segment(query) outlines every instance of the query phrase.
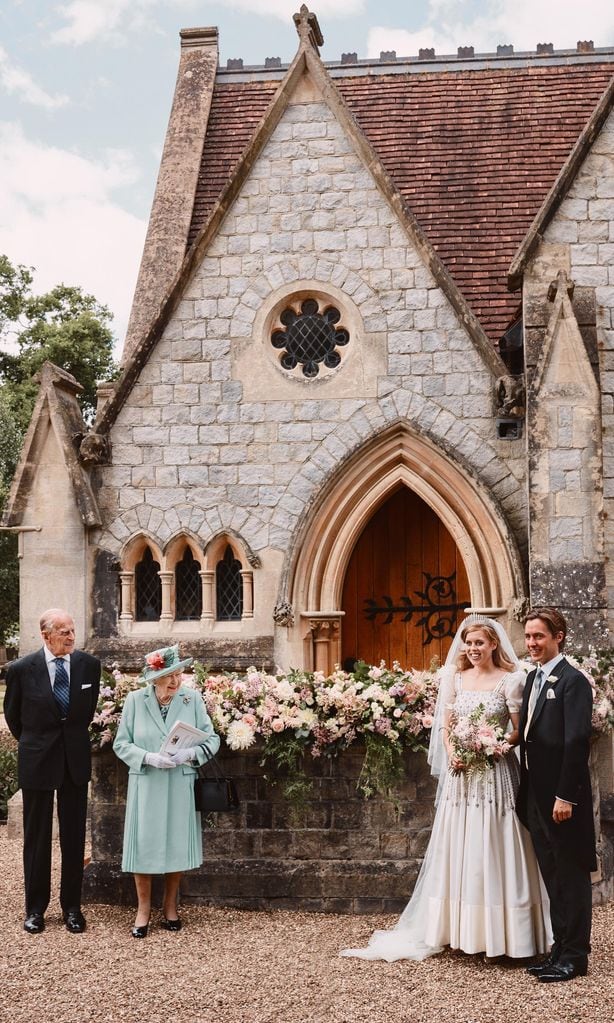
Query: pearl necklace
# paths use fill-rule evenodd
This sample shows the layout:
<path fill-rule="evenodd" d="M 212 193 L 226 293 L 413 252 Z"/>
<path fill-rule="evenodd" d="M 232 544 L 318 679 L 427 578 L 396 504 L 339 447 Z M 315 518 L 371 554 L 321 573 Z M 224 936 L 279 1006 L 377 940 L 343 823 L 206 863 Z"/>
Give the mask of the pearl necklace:
<path fill-rule="evenodd" d="M 175 694 L 173 693 L 167 696 L 167 698 L 163 700 L 158 696 L 157 689 L 156 691 L 156 698 L 160 706 L 168 706 L 172 700 Z"/>

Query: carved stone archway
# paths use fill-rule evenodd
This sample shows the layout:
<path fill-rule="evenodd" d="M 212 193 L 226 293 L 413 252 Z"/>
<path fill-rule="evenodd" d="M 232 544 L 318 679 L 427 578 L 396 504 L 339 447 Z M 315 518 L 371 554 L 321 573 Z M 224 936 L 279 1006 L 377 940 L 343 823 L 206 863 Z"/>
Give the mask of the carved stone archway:
<path fill-rule="evenodd" d="M 516 543 L 499 508 L 481 483 L 464 467 L 455 462 L 429 439 L 420 435 L 405 424 L 397 424 L 366 445 L 340 468 L 303 525 L 294 547 L 295 554 L 281 599 L 289 599 L 295 610 L 297 627 L 301 628 L 306 666 L 330 670 L 340 659 L 340 631 L 342 627 L 342 590 L 348 563 L 359 536 L 372 515 L 400 485 L 407 486 L 431 507 L 453 538 L 462 556 L 469 582 L 472 607 L 495 614 L 509 627 L 513 605 L 526 591 L 523 567 Z"/>

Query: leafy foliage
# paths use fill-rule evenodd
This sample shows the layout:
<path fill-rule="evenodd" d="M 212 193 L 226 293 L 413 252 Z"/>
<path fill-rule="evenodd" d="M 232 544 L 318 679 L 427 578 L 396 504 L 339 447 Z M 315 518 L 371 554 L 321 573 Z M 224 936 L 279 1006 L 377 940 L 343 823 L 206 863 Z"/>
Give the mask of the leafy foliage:
<path fill-rule="evenodd" d="M 18 788 L 17 779 L 17 742 L 7 731 L 0 731 L 0 820 L 6 820 L 8 812 L 7 808 L 8 800 L 14 795 Z"/>
<path fill-rule="evenodd" d="M 4 385 L 9 385 L 6 401 L 22 434 L 28 426 L 38 387 L 34 377 L 45 361 L 50 361 L 72 374 L 84 388 L 81 401 L 86 421 L 91 420 L 95 410 L 97 381 L 116 372 L 112 357 L 113 336 L 110 328 L 111 312 L 80 288 L 60 284 L 41 296 L 30 293 L 33 280 L 30 270 L 22 266 L 14 267 L 5 256 L 0 255 L 0 348 L 0 379 Z"/>
<path fill-rule="evenodd" d="M 283 733 L 279 735 L 273 734 L 267 740 L 260 763 L 264 768 L 267 781 L 279 787 L 285 800 L 290 804 L 294 823 L 298 823 L 306 808 L 313 786 L 306 774 L 304 768 L 305 742 L 300 738 Z"/>
<path fill-rule="evenodd" d="M 401 746 L 392 743 L 382 735 L 365 733 L 364 737 L 365 747 L 365 755 L 356 787 L 366 799 L 377 794 L 392 798 L 395 787 L 402 779 L 404 772 L 404 764 Z"/>

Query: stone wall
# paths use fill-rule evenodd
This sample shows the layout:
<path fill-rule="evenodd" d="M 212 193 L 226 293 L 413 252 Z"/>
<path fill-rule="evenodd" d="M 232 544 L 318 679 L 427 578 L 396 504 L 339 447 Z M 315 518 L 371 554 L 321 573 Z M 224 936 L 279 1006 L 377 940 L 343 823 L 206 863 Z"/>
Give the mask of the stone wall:
<path fill-rule="evenodd" d="M 355 790 L 363 755 L 358 748 L 333 759 L 311 760 L 308 765 L 314 791 L 301 820 L 294 824 L 290 808 L 277 787 L 265 782 L 258 751 L 219 757 L 221 765 L 237 783 L 241 804 L 237 813 L 212 815 L 214 827 L 203 825 L 205 858 L 202 868 L 185 875 L 182 884 L 182 900 L 201 904 L 270 909 L 286 908 L 333 912 L 396 912 L 404 907 L 411 892 L 430 833 L 433 813 L 434 784 L 422 754 L 406 754 L 406 778 L 398 790 L 398 811 L 392 803 L 377 798 L 365 801 Z M 133 903 L 134 897 L 133 878 L 120 872 L 127 769 L 111 752 L 94 755 L 91 809 L 92 861 L 85 871 L 85 898 L 89 901 Z"/>
<path fill-rule="evenodd" d="M 381 913 L 402 911 L 411 893 L 429 840 L 434 811 L 435 786 L 423 754 L 405 753 L 405 780 L 396 788 L 395 803 L 377 797 L 365 801 L 355 790 L 365 750 L 357 745 L 337 758 L 308 760 L 307 769 L 314 788 L 301 818 L 296 820 L 278 788 L 265 780 L 258 750 L 218 756 L 221 769 L 235 780 L 241 802 L 238 812 L 211 815 L 211 826 L 203 820 L 204 860 L 202 867 L 182 877 L 182 902 L 252 909 L 288 909 L 343 913 Z M 134 904 L 133 876 L 121 872 L 122 841 L 128 769 L 110 750 L 94 755 L 90 805 L 91 861 L 85 870 L 84 899 L 91 902 Z M 614 811 L 612 794 L 599 798 L 599 778 L 605 771 L 611 784 L 611 737 L 603 738 L 594 750 L 591 763 L 598 836 L 599 872 L 593 877 L 593 903 L 611 900 L 614 894 Z M 161 880 L 154 882 L 159 896 Z"/>
<path fill-rule="evenodd" d="M 614 626 L 614 570 L 613 565 L 614 543 L 614 225 L 614 113 L 611 113 L 597 138 L 551 223 L 544 233 L 544 239 L 537 258 L 550 265 L 542 280 L 542 295 L 544 299 L 550 283 L 559 270 L 564 270 L 575 284 L 574 305 L 590 360 L 594 360 L 598 351 L 601 392 L 601 413 L 603 429 L 603 479 L 605 555 L 605 578 L 610 629 Z M 589 579 L 580 581 L 581 588 L 586 589 L 590 583 Z M 586 311 L 592 303 L 593 313 L 587 318 Z M 595 421 L 599 419 L 599 410 L 594 408 Z"/>
<path fill-rule="evenodd" d="M 345 461 L 396 423 L 404 423 L 435 444 L 482 485 L 521 553 L 527 550 L 524 441 L 497 440 L 494 413 L 492 371 L 357 151 L 346 132 L 322 97 L 306 82 L 291 101 L 249 173 L 212 243 L 195 271 L 111 430 L 113 465 L 101 468 L 98 495 L 105 528 L 92 535 L 92 542 L 116 557 L 138 532 L 149 534 L 162 549 L 183 529 L 204 545 L 224 530 L 240 535 L 262 564 L 254 574 L 254 615 L 234 638 L 239 642 L 271 633 L 271 617 L 296 539 L 311 510 Z M 326 295 L 340 310 L 351 336 L 338 368 L 312 379 L 282 370 L 269 338 L 274 317 L 293 294 Z M 314 608 L 296 608 L 296 628 L 275 636 L 275 659 L 280 663 L 302 663 L 304 635 L 299 627 L 300 613 Z M 149 623 L 120 623 L 120 636 L 161 635 Z M 213 641 L 229 632 L 221 622 L 199 623 L 200 634 Z M 180 639 L 182 629 L 163 623 L 168 634 Z"/>

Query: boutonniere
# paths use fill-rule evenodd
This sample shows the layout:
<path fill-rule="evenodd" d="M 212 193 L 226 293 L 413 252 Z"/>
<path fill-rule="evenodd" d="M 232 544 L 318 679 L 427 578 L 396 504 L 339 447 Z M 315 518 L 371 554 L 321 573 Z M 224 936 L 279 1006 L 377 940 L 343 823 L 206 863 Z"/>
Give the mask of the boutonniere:
<path fill-rule="evenodd" d="M 553 688 L 548 688 L 547 692 L 546 693 L 546 699 L 556 699 L 556 695 Z"/>
<path fill-rule="evenodd" d="M 553 684 L 555 684 L 559 679 L 556 675 L 551 675 L 547 677 L 546 682 Z"/>
<path fill-rule="evenodd" d="M 188 705 L 191 703 L 191 697 L 187 695 L 184 695 L 183 700 L 183 704 Z"/>

